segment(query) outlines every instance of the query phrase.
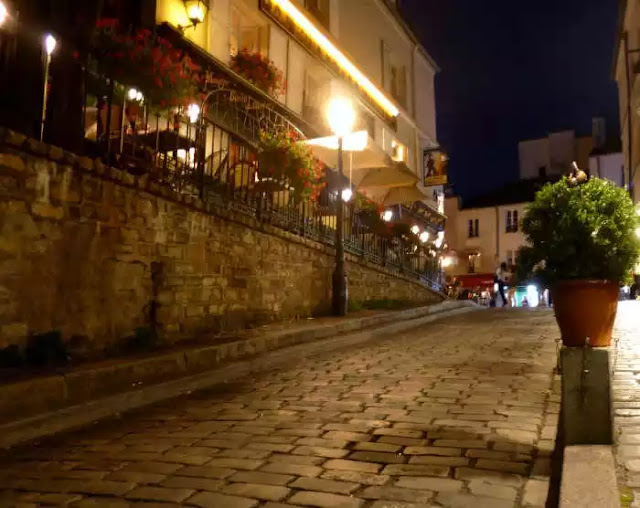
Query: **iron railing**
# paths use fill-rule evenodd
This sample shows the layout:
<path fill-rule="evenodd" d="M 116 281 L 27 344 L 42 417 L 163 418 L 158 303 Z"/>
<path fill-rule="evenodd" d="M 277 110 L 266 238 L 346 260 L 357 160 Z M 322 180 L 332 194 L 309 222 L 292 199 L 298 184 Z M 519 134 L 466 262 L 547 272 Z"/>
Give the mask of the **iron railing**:
<path fill-rule="evenodd" d="M 345 251 L 371 263 L 415 279 L 436 290 L 442 290 L 443 278 L 436 258 L 426 246 L 375 233 L 365 224 L 360 222 L 353 204 L 344 203 L 337 198 L 342 185 L 328 186 L 316 202 L 299 202 L 290 189 L 276 183 L 258 179 L 258 144 L 260 131 L 294 130 L 304 137 L 294 124 L 266 103 L 235 89 L 221 88 L 212 91 L 201 105 L 202 115 L 194 124 L 183 112 L 153 110 L 144 103 L 128 99 L 126 89 L 115 82 L 87 73 L 85 81 L 86 92 L 82 115 L 85 153 L 138 176 L 144 175 L 181 193 L 198 197 L 206 203 L 225 207 L 299 236 L 327 245 L 334 246 L 337 206 L 343 206 L 345 221 L 344 241 Z"/>

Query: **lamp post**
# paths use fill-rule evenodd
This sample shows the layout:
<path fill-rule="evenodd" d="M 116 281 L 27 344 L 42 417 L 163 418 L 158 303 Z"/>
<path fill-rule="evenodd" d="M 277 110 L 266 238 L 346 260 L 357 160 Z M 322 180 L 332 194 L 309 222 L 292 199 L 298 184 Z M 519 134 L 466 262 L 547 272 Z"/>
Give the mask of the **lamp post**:
<path fill-rule="evenodd" d="M 42 108 L 40 132 L 40 141 L 43 141 L 44 128 L 45 124 L 48 98 L 49 72 L 51 60 L 51 56 L 56 47 L 57 43 L 56 39 L 51 34 L 47 34 L 44 39 L 45 57 L 44 82 Z"/>
<path fill-rule="evenodd" d="M 345 262 L 344 247 L 344 214 L 343 191 L 338 193 L 336 223 L 335 252 L 335 267 L 332 278 L 332 306 L 333 314 L 337 316 L 346 316 L 348 305 L 348 287 Z M 328 116 L 329 126 L 338 139 L 337 166 L 340 183 L 344 179 L 343 164 L 343 143 L 344 137 L 351 133 L 355 122 L 355 111 L 350 101 L 344 98 L 333 98 L 329 105 Z"/>

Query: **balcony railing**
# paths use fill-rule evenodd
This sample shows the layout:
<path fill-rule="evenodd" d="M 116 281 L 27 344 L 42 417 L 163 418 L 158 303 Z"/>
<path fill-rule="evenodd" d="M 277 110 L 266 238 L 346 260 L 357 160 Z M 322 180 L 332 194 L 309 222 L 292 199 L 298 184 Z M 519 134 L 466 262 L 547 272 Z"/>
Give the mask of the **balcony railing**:
<path fill-rule="evenodd" d="M 274 132 L 297 130 L 301 137 L 305 135 L 296 125 L 302 125 L 305 132 L 310 132 L 304 122 L 297 124 L 265 95 L 233 76 L 226 68 L 225 84 L 211 91 L 202 105 L 203 113 L 195 123 L 178 111 L 158 110 L 142 101 L 128 97 L 127 88 L 115 80 L 91 72 L 86 67 L 79 74 L 83 100 L 79 103 L 81 123 L 77 128 L 68 128 L 76 117 L 72 111 L 65 118 L 59 114 L 46 121 L 44 141 L 53 142 L 79 154 L 102 159 L 105 163 L 122 169 L 136 176 L 143 176 L 182 194 L 200 198 L 207 205 L 230 209 L 299 236 L 330 246 L 335 242 L 337 206 L 343 206 L 345 219 L 345 251 L 365 261 L 414 279 L 436 290 L 441 290 L 443 281 L 437 259 L 427 247 L 375 232 L 360 220 L 353 204 L 344 203 L 337 197 L 344 183 L 330 182 L 317 201 L 298 201 L 291 190 L 277 182 L 264 181 L 259 178 L 258 163 L 259 136 L 261 131 Z M 60 139 L 61 130 L 70 131 L 73 140 Z M 73 66 L 82 67 L 77 61 Z M 61 122 L 67 123 L 62 130 Z"/>

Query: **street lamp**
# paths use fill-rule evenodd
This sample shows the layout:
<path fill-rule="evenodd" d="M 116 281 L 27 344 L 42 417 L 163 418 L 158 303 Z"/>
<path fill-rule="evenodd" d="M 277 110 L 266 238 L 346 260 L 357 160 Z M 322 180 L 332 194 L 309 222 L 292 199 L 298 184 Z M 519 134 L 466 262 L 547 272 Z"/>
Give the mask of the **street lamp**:
<path fill-rule="evenodd" d="M 40 141 L 43 141 L 44 128 L 45 124 L 48 99 L 49 72 L 51 60 L 51 56 L 55 49 L 57 44 L 56 39 L 51 34 L 47 34 L 44 39 L 45 59 L 44 81 L 43 96 L 41 121 L 40 136 Z"/>
<path fill-rule="evenodd" d="M 343 240 L 344 230 L 344 203 L 339 198 L 337 204 L 335 251 L 336 255 L 336 262 L 332 280 L 332 307 L 334 315 L 343 316 L 347 314 L 348 300 L 348 286 L 346 272 Z M 338 167 L 338 179 L 341 183 L 344 179 L 343 164 L 343 138 L 352 132 L 355 122 L 355 111 L 351 102 L 343 97 L 336 97 L 329 102 L 327 119 L 331 130 L 338 139 L 337 163 Z M 345 197 L 343 192 L 340 197 Z"/>
<path fill-rule="evenodd" d="M 0 3 L 0 27 L 4 24 L 8 17 L 8 11 L 5 5 L 1 0 Z"/>

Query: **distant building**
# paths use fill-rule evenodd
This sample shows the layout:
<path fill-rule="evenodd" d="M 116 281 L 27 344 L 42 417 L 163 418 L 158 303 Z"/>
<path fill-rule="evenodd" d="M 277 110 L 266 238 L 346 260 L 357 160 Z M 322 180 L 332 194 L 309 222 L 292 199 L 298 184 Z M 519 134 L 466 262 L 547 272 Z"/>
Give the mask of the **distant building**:
<path fill-rule="evenodd" d="M 568 130 L 549 134 L 546 138 L 521 141 L 518 146 L 520 170 L 519 174 L 521 179 L 530 179 L 556 177 L 568 173 L 573 161 L 577 162 L 580 167 L 586 168 L 589 164 L 589 155 L 593 148 L 593 136 L 576 137 L 574 130 Z"/>
<path fill-rule="evenodd" d="M 445 270 L 448 277 L 455 277 L 471 281 L 492 279 L 494 272 L 501 262 L 509 264 L 515 263 L 518 249 L 525 244 L 520 222 L 527 206 L 533 199 L 536 192 L 549 180 L 537 179 L 517 181 L 489 194 L 462 203 L 459 197 L 448 197 L 445 201 L 445 214 L 447 218 L 447 238 L 450 248 Z M 469 281 L 470 286 L 477 285 Z"/>
<path fill-rule="evenodd" d="M 521 220 L 528 204 L 532 202 L 536 193 L 546 183 L 556 181 L 570 172 L 572 162 L 576 161 L 579 167 L 588 171 L 591 175 L 608 179 L 621 187 L 624 183 L 623 171 L 624 159 L 619 140 L 607 137 L 606 126 L 603 118 L 593 118 L 592 136 L 576 137 L 573 130 L 551 133 L 547 138 L 519 142 L 520 170 L 520 179 L 488 194 L 462 202 L 459 197 L 448 194 L 445 203 L 445 214 L 447 218 L 447 238 L 450 248 L 445 268 L 448 278 L 459 278 L 465 285 L 471 287 L 492 281 L 493 274 L 500 263 L 515 264 L 518 250 L 526 243 L 521 228 Z"/>

